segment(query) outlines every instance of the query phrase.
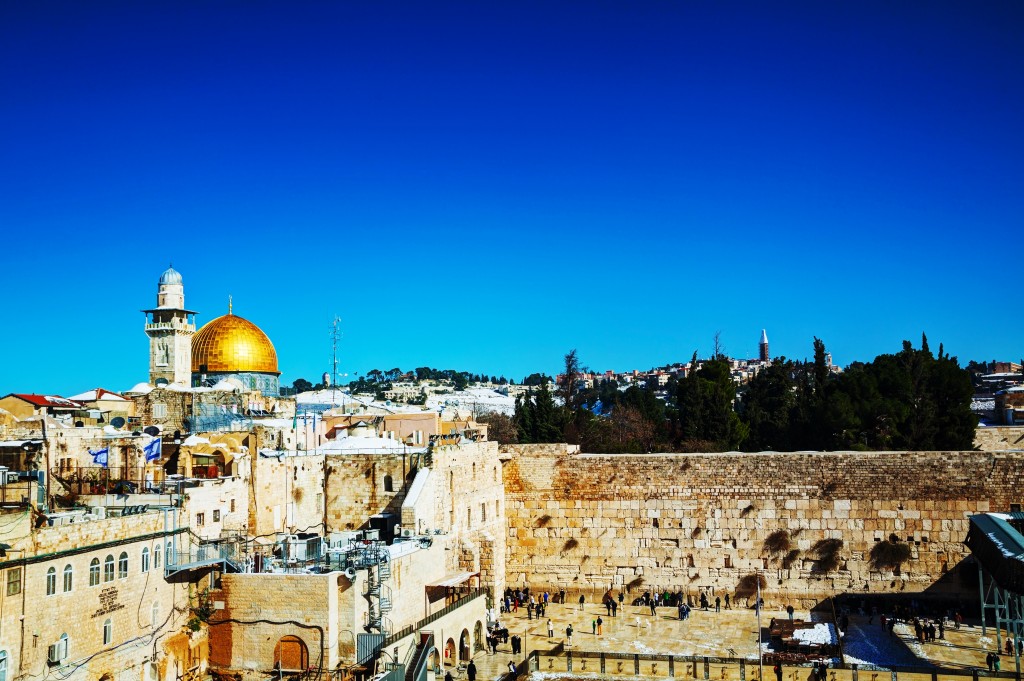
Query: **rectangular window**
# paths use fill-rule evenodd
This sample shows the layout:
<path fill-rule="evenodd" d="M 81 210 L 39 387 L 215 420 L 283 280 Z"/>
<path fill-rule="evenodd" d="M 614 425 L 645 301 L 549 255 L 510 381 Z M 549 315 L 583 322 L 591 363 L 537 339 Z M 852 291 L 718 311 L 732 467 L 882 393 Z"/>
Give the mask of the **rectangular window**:
<path fill-rule="evenodd" d="M 199 526 L 203 526 L 205 521 L 205 514 L 203 513 L 197 513 L 196 516 L 196 525 Z"/>
<path fill-rule="evenodd" d="M 484 523 L 486 522 L 486 502 L 482 502 L 480 505 L 481 518 L 481 522 Z"/>
<path fill-rule="evenodd" d="M 220 520 L 220 510 L 214 510 L 213 513 L 213 522 L 219 522 Z"/>
<path fill-rule="evenodd" d="M 230 502 L 230 513 L 234 513 L 236 509 L 235 503 L 235 499 L 231 499 Z"/>
<path fill-rule="evenodd" d="M 467 526 L 472 526 L 471 507 L 467 509 L 467 517 L 466 515 L 467 522 Z"/>
<path fill-rule="evenodd" d="M 13 568 L 7 571 L 6 590 L 7 596 L 13 596 L 21 593 L 21 568 Z"/>
<path fill-rule="evenodd" d="M 167 408 L 165 404 L 161 403 L 154 403 L 153 406 L 153 418 L 159 419 L 166 418 L 167 414 Z"/>

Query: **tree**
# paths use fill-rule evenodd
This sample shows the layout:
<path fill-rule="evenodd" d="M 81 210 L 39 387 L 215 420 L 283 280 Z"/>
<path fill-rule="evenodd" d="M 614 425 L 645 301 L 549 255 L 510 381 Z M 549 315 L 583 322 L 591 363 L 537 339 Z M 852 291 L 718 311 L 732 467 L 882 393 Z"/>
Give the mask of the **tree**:
<path fill-rule="evenodd" d="M 729 360 L 723 357 L 717 357 L 703 363 L 699 369 L 693 371 L 678 385 L 677 402 L 682 439 L 709 441 L 715 443 L 715 448 L 722 451 L 737 448 L 746 437 L 747 431 L 745 424 L 740 419 L 733 406 L 736 395 L 736 389 L 731 377 Z"/>
<path fill-rule="evenodd" d="M 303 378 L 299 378 L 294 381 L 292 385 L 293 390 L 297 393 L 306 392 L 313 390 L 313 384 L 307 380 Z"/>
<path fill-rule="evenodd" d="M 503 444 L 519 443 L 519 434 L 514 419 L 503 413 L 499 412 L 487 412 L 478 416 L 476 420 L 480 423 L 484 423 L 488 425 L 488 439 Z"/>
<path fill-rule="evenodd" d="M 749 431 L 743 446 L 746 451 L 761 451 L 766 450 L 791 451 L 793 447 L 791 436 L 791 421 L 796 404 L 796 364 L 781 357 L 760 371 L 749 383 L 741 398 L 741 416 Z"/>

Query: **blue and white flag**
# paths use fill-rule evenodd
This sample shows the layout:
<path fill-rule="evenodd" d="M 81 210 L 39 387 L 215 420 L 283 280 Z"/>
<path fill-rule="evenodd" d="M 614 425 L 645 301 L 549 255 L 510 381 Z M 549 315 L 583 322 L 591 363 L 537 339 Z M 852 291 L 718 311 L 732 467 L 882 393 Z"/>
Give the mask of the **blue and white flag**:
<path fill-rule="evenodd" d="M 109 448 L 104 448 L 97 450 L 88 450 L 88 452 L 93 458 L 93 463 L 105 467 L 108 465 Z"/>
<path fill-rule="evenodd" d="M 162 452 L 162 438 L 158 437 L 154 437 L 149 443 L 144 446 L 143 450 L 145 454 L 146 462 L 158 460 L 161 456 Z"/>

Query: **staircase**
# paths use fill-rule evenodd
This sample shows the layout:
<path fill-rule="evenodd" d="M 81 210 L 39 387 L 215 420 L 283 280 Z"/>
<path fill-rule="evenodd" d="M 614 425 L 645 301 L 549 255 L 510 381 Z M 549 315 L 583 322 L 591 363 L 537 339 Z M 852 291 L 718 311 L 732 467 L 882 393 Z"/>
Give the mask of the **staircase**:
<path fill-rule="evenodd" d="M 367 590 L 365 595 L 369 601 L 367 629 L 385 634 L 390 634 L 390 622 L 385 616 L 393 608 L 391 588 L 386 584 L 391 578 L 390 554 L 385 543 L 374 543 L 365 549 L 362 559 L 368 569 Z"/>
<path fill-rule="evenodd" d="M 424 681 L 428 676 L 429 670 L 427 666 L 430 651 L 434 648 L 434 641 L 433 634 L 429 633 L 421 633 L 420 638 L 420 642 L 416 647 L 414 654 L 411 659 L 406 668 L 405 677 L 405 681 Z"/>

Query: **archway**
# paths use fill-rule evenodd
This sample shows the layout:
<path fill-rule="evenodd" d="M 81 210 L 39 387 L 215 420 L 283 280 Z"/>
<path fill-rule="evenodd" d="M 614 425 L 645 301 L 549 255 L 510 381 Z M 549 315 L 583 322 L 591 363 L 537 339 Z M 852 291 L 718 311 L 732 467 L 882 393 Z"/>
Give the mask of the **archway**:
<path fill-rule="evenodd" d="M 441 665 L 441 659 L 437 648 L 433 648 L 428 656 L 428 662 L 430 669 L 434 671 L 435 674 L 442 674 Z"/>
<path fill-rule="evenodd" d="M 473 640 L 474 651 L 481 651 L 485 649 L 484 640 L 484 629 L 481 621 L 477 621 L 474 627 Z"/>
<path fill-rule="evenodd" d="M 274 668 L 283 671 L 304 671 L 308 669 L 309 665 L 308 650 L 303 640 L 296 636 L 289 635 L 281 638 L 276 645 L 274 652 Z"/>
<path fill-rule="evenodd" d="M 444 661 L 446 665 L 456 665 L 456 647 L 454 639 L 449 638 L 445 644 L 444 651 Z"/>
<path fill-rule="evenodd" d="M 472 658 L 470 635 L 468 630 L 464 629 L 460 637 L 459 648 L 459 662 L 467 662 Z"/>

